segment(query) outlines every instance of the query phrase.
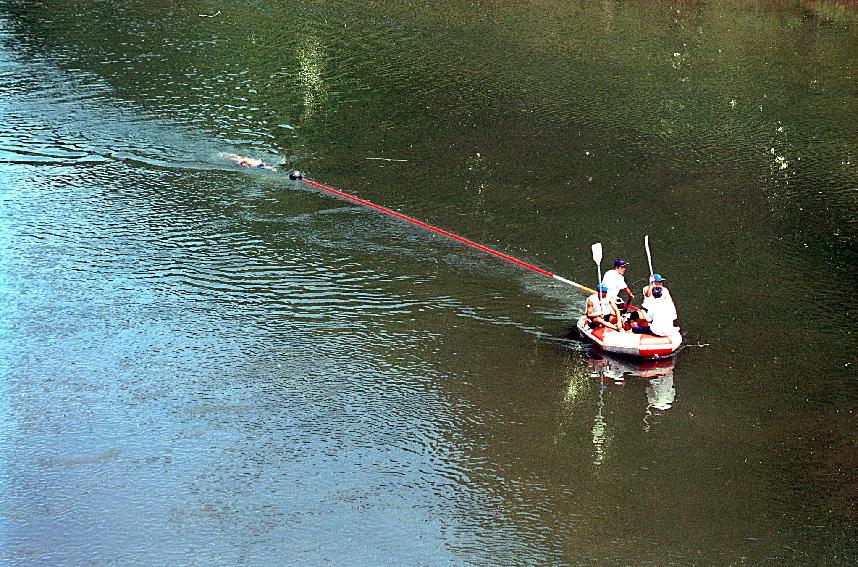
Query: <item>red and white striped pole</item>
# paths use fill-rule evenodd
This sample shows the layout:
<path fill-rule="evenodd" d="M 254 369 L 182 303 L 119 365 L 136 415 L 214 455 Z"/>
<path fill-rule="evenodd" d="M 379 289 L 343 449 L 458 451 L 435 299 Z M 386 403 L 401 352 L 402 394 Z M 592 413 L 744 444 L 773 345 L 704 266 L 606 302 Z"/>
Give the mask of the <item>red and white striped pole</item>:
<path fill-rule="evenodd" d="M 556 280 L 588 293 L 595 293 L 595 290 L 559 276 L 536 266 L 506 254 L 499 252 L 488 247 L 414 218 L 352 195 L 304 178 L 302 172 L 295 170 L 291 170 L 288 175 L 291 180 L 300 180 L 309 185 L 352 202 L 365 206 L 447 237 L 535 272 L 539 274 Z"/>

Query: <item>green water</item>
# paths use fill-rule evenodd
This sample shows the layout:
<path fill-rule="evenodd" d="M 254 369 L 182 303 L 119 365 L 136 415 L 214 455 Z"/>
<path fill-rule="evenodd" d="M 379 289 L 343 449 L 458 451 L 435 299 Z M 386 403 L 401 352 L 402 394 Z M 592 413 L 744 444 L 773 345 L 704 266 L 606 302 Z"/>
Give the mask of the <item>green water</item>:
<path fill-rule="evenodd" d="M 829 2 L 712 3 L 472 2 L 20 2 L 0 1 L 0 547 L 0 562 L 15 565 L 186 565 L 855 564 L 858 450 L 854 330 L 858 228 L 858 12 Z M 649 272 L 642 237 L 649 234 L 655 270 L 668 277 L 687 347 L 671 362 L 654 366 L 603 358 L 571 332 L 584 298 L 573 289 L 419 229 L 269 173 L 235 168 L 221 158 L 226 151 L 302 169 L 307 177 L 430 223 L 589 286 L 598 278 L 589 245 L 631 261 L 626 279 L 639 289 Z"/>

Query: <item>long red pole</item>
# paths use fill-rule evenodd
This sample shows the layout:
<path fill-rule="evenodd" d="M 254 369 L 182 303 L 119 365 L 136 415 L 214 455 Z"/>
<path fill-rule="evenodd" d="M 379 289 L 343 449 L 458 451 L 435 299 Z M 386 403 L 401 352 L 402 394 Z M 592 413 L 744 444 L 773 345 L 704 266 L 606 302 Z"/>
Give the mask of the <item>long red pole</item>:
<path fill-rule="evenodd" d="M 546 277 L 552 278 L 580 289 L 589 293 L 596 293 L 592 289 L 573 282 L 534 265 L 511 256 L 492 249 L 488 247 L 432 225 L 350 194 L 332 188 L 308 179 L 304 179 L 302 173 L 294 170 L 289 172 L 290 179 L 299 179 L 311 186 L 342 198 L 376 210 L 450 238 L 469 246 L 516 264 Z"/>

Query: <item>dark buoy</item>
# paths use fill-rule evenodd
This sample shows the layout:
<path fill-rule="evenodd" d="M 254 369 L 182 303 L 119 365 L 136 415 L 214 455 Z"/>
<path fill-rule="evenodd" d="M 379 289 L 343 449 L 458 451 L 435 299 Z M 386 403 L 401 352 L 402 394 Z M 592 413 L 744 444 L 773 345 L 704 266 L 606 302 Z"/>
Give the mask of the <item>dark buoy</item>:
<path fill-rule="evenodd" d="M 290 180 L 298 180 L 303 179 L 303 175 L 301 171 L 297 170 L 290 170 L 288 174 Z"/>

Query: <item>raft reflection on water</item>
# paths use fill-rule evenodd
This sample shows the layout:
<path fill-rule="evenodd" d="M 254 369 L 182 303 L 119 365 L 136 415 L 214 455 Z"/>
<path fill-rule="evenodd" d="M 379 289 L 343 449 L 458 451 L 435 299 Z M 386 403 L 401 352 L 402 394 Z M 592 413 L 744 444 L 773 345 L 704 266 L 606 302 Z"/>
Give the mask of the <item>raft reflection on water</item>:
<path fill-rule="evenodd" d="M 628 361 L 611 358 L 603 355 L 587 355 L 588 380 L 598 379 L 596 389 L 598 393 L 598 398 L 592 431 L 592 439 L 594 454 L 593 465 L 602 466 L 609 452 L 610 443 L 609 424 L 605 414 L 606 398 L 609 387 L 613 385 L 623 388 L 626 384 L 626 377 L 639 377 L 647 380 L 646 391 L 647 404 L 643 417 L 643 430 L 648 432 L 651 427 L 650 419 L 671 408 L 675 398 L 675 390 L 673 384 L 674 358 L 645 361 Z M 574 379 L 566 399 L 571 400 L 577 396 L 572 390 L 579 390 L 580 384 L 574 386 Z"/>
<path fill-rule="evenodd" d="M 668 358 L 644 361 L 620 360 L 606 356 L 594 355 L 587 355 L 587 366 L 592 378 L 599 378 L 601 386 L 607 386 L 612 381 L 618 383 L 624 383 L 627 376 L 644 378 L 649 381 L 646 389 L 647 401 L 647 412 L 654 410 L 662 411 L 670 409 L 675 399 L 675 389 L 673 384 L 674 358 Z"/>

